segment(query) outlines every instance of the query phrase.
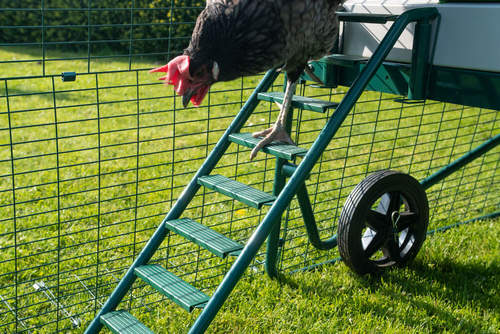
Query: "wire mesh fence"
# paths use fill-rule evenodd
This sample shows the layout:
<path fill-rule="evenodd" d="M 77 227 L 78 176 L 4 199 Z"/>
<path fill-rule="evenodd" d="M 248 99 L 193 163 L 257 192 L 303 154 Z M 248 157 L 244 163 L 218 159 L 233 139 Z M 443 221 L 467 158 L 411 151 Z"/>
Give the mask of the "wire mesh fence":
<path fill-rule="evenodd" d="M 179 99 L 146 71 L 180 53 L 189 39 L 196 15 L 202 8 L 202 2 L 154 1 L 83 1 L 83 7 L 69 7 L 66 2 L 42 0 L 22 2 L 2 2 L 0 12 L 2 36 L 0 40 L 0 267 L 0 332 L 29 333 L 82 332 L 155 229 L 258 82 L 259 77 L 246 77 L 230 83 L 214 85 L 202 107 L 183 109 Z M 408 173 L 421 180 L 500 132 L 499 112 L 431 101 L 409 104 L 391 95 L 367 91 L 352 111 L 312 172 L 307 185 L 321 237 L 334 235 L 343 203 L 350 191 L 367 175 L 377 170 L 390 168 Z M 500 151 L 497 147 L 428 190 L 432 229 L 498 212 L 500 187 Z M 222 260 L 177 236 L 171 234 L 153 260 L 208 293 L 212 292 L 232 263 L 231 259 Z M 185 215 L 245 244 L 267 209 L 252 209 L 207 190 L 200 190 Z M 291 272 L 337 258 L 337 251 L 317 251 L 310 244 L 295 200 L 283 216 L 279 270 Z M 273 189 L 274 160 L 260 153 L 257 160 L 249 162 L 249 150 L 233 145 L 214 171 L 266 191 Z M 158 319 L 157 326 L 187 318 L 146 287 L 137 284 L 122 304 L 126 308 L 142 308 L 142 317 Z M 296 110 L 293 125 L 294 140 L 303 148 L 310 145 L 329 116 Z M 269 126 L 278 113 L 277 107 L 266 102 L 259 106 L 243 131 L 252 131 Z M 347 88 L 321 89 L 303 84 L 299 88 L 301 95 L 339 101 Z M 263 250 L 254 261 L 250 272 L 263 272 Z M 60 72 L 76 72 L 76 82 L 61 81 Z M 282 80 L 272 90 L 282 90 Z"/>

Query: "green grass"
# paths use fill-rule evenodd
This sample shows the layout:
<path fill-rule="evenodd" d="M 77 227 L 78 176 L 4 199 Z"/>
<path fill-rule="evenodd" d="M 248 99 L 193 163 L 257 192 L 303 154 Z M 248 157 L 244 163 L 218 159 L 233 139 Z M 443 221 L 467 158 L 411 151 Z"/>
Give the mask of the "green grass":
<path fill-rule="evenodd" d="M 409 268 L 392 270 L 376 277 L 359 277 L 350 272 L 344 264 L 327 265 L 315 271 L 294 274 L 286 277 L 283 283 L 272 281 L 266 277 L 251 277 L 243 280 L 212 326 L 214 332 L 227 333 L 335 333 L 339 332 L 360 333 L 428 333 L 432 332 L 465 333 L 497 333 L 500 329 L 500 245 L 499 241 L 500 225 L 498 220 L 479 222 L 429 237 L 420 253 Z"/>
<path fill-rule="evenodd" d="M 324 266 L 319 269 L 284 276 L 281 282 L 261 275 L 244 276 L 210 327 L 208 333 L 437 333 L 497 333 L 500 329 L 500 244 L 498 238 L 500 234 L 500 219 L 478 222 L 429 236 L 415 261 L 407 268 L 390 270 L 379 276 L 360 277 L 354 274 L 341 262 Z M 159 333 L 185 333 L 199 312 L 187 317 L 183 311 L 160 311 L 143 314 L 143 319 Z"/>
<path fill-rule="evenodd" d="M 179 109 L 180 100 L 144 70 L 157 65 L 146 61 L 135 63 L 128 72 L 129 61 L 111 60 L 92 61 L 90 75 L 86 60 L 47 62 L 46 75 L 70 71 L 82 72 L 75 82 L 63 82 L 57 77 L 48 77 L 0 80 L 0 251 L 0 294 L 13 306 L 17 303 L 19 314 L 36 333 L 83 332 L 83 328 L 71 329 L 69 320 L 31 286 L 43 279 L 70 312 L 87 324 L 99 306 L 92 294 L 102 303 L 126 268 L 131 263 L 260 79 L 256 76 L 214 86 L 206 103 L 199 108 Z M 210 329 L 220 333 L 429 332 L 495 332 L 499 331 L 498 292 L 499 273 L 498 220 L 473 224 L 430 237 L 411 268 L 390 271 L 377 278 L 357 278 L 341 262 L 316 271 L 286 275 L 282 284 L 262 276 L 263 248 Z M 401 170 L 422 179 L 490 137 L 500 129 L 498 112 L 427 101 L 427 105 L 404 105 L 393 101 L 393 96 L 370 92 L 364 94 L 311 174 L 308 186 L 322 239 L 334 234 L 344 199 L 367 174 L 385 168 Z M 430 189 L 431 229 L 497 211 L 500 188 L 499 152 L 497 148 Z M 233 261 L 216 258 L 174 235 L 166 240 L 154 260 L 208 293 L 212 293 Z M 210 192 L 199 191 L 185 215 L 245 243 L 267 209 L 254 210 Z M 182 333 L 192 324 L 197 313 L 189 315 L 140 283 L 121 305 L 159 333 Z M 337 257 L 337 251 L 317 252 L 309 244 L 295 201 L 287 212 L 288 222 L 282 226 L 282 237 L 286 240 L 279 267 L 285 273 Z M 260 153 L 257 162 L 248 161 L 249 150 L 232 145 L 215 172 L 270 192 L 275 162 Z M 0 49 L 1 60 L 35 60 L 26 64 L 1 64 L 2 76 L 41 75 L 38 50 Z M 327 116 L 299 111 L 293 128 L 298 145 L 309 147 Z M 246 132 L 267 127 L 278 115 L 275 107 L 263 102 L 248 122 Z M 345 89 L 323 90 L 302 86 L 302 94 L 340 101 Z M 0 303 L 0 331 L 15 332 L 15 319 L 4 305 Z M 48 51 L 47 58 L 67 58 L 81 55 Z M 281 80 L 273 89 L 281 90 Z"/>

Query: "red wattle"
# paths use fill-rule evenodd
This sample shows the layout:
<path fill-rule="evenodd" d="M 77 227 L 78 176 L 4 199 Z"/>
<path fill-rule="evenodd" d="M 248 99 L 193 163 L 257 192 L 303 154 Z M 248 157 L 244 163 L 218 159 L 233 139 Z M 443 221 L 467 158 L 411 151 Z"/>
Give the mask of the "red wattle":
<path fill-rule="evenodd" d="M 200 88 L 195 95 L 192 96 L 190 101 L 191 101 L 194 106 L 199 106 L 202 102 L 204 98 L 208 92 L 210 87 L 208 85 Z"/>

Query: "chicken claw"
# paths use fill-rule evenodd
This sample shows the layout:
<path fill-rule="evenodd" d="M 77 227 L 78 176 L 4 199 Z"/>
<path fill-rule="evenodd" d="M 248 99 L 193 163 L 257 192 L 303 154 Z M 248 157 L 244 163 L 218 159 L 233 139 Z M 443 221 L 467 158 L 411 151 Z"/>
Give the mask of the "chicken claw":
<path fill-rule="evenodd" d="M 256 132 L 251 135 L 255 138 L 264 137 L 252 150 L 250 156 L 250 160 L 253 160 L 256 156 L 259 150 L 263 148 L 264 146 L 269 144 L 273 141 L 292 145 L 296 145 L 295 144 L 283 127 L 276 123 L 273 127 L 257 132 Z"/>

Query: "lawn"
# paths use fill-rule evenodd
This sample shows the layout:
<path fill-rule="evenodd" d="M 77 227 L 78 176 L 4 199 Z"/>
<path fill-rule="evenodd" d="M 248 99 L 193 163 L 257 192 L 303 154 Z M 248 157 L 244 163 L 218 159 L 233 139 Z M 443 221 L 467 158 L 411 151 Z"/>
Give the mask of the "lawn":
<path fill-rule="evenodd" d="M 357 277 L 341 262 L 323 267 L 319 270 L 299 273 L 286 277 L 283 283 L 272 281 L 266 277 L 251 276 L 243 280 L 212 326 L 215 333 L 335 333 L 341 332 L 356 333 L 497 333 L 500 329 L 500 245 L 499 240 L 500 228 L 498 219 L 468 225 L 428 237 L 420 253 L 409 268 L 393 270 L 376 277 Z"/>
<path fill-rule="evenodd" d="M 18 314 L 18 323 L 6 303 L 0 303 L 0 332 L 29 332 L 40 333 L 69 332 L 80 333 L 148 239 L 260 79 L 260 75 L 214 86 L 202 107 L 181 109 L 179 99 L 146 70 L 159 64 L 147 60 L 98 59 L 89 64 L 83 55 L 48 51 L 47 59 L 76 59 L 38 62 L 38 50 L 0 49 L 0 60 L 26 60 L 18 64 L 1 63 L 1 78 L 46 74 L 50 76 L 0 80 L 0 251 L 0 295 Z M 304 272 L 300 269 L 339 257 L 337 251 L 317 251 L 308 242 L 296 202 L 292 203 L 282 224 L 281 236 L 285 241 L 278 266 L 284 274 L 281 282 L 270 280 L 263 273 L 264 247 L 209 330 L 218 333 L 431 332 L 470 332 L 499 333 L 499 219 L 477 222 L 429 237 L 417 259 L 409 268 L 390 271 L 378 277 L 356 278 L 341 262 Z M 307 184 L 322 239 L 336 233 L 336 225 L 345 197 L 368 173 L 387 168 L 401 170 L 421 180 L 499 132 L 499 112 L 428 101 L 424 104 L 403 104 L 390 95 L 370 92 L 364 94 L 314 169 Z M 498 147 L 427 191 L 431 207 L 431 229 L 498 211 L 500 187 L 499 152 Z M 172 234 L 153 259 L 210 295 L 234 260 L 222 260 Z M 244 243 L 268 209 L 254 209 L 201 189 L 184 214 Z M 189 315 L 142 284 L 138 284 L 121 304 L 158 333 L 184 333 L 199 312 Z M 261 153 L 256 162 L 249 162 L 247 149 L 232 145 L 213 174 L 221 174 L 271 192 L 275 161 Z M 329 115 L 297 111 L 292 132 L 298 145 L 309 147 Z M 275 106 L 262 102 L 243 130 L 251 131 L 269 126 L 278 113 Z M 302 85 L 299 93 L 339 101 L 346 88 L 328 90 Z M 68 313 L 56 310 L 49 297 L 32 286 L 43 281 Z M 67 71 L 79 72 L 76 82 L 62 82 L 57 74 Z M 72 327 L 71 318 L 81 320 L 81 326 Z M 272 89 L 282 90 L 280 79 Z"/>

